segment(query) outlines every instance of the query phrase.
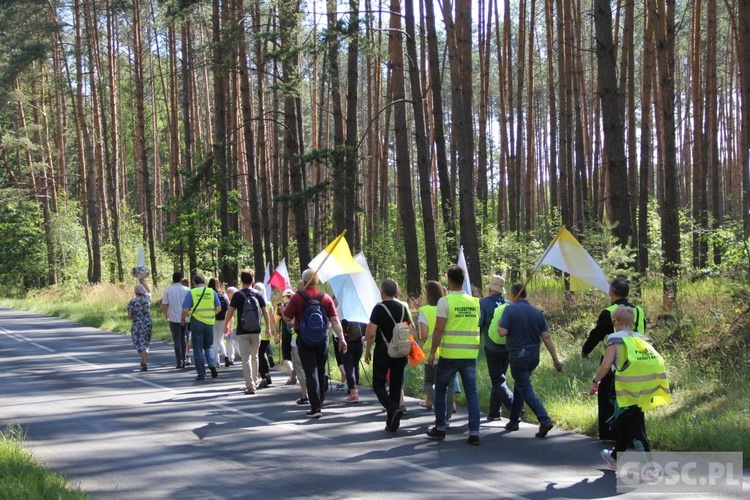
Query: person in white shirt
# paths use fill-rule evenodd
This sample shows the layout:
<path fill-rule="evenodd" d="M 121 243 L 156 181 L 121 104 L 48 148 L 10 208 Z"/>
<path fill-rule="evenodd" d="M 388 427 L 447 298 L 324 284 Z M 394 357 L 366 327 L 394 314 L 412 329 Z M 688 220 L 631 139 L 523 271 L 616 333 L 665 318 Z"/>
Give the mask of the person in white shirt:
<path fill-rule="evenodd" d="M 187 357 L 187 326 L 181 322 L 182 306 L 185 297 L 189 292 L 189 288 L 180 283 L 184 277 L 180 271 L 173 274 L 173 284 L 166 289 L 162 300 L 162 311 L 169 325 L 173 341 L 176 360 L 176 369 L 185 369 Z"/>

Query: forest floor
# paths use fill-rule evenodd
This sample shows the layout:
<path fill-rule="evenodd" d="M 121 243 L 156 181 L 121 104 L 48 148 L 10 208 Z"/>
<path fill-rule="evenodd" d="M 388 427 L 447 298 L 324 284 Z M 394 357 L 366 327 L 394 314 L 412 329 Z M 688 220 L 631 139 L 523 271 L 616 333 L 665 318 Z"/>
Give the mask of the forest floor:
<path fill-rule="evenodd" d="M 750 343 L 750 308 L 732 284 L 720 278 L 707 278 L 701 281 L 681 283 L 679 307 L 669 312 L 662 307 L 660 283 L 646 285 L 635 302 L 644 307 L 648 319 L 647 332 L 666 361 L 672 394 L 671 404 L 648 412 L 647 428 L 653 448 L 662 451 L 742 451 L 746 467 L 750 464 L 750 392 L 746 389 L 750 374 L 750 361 L 747 348 Z M 559 282 L 536 278 L 529 286 L 529 300 L 544 311 L 558 354 L 564 365 L 563 373 L 556 372 L 548 355 L 543 353 L 540 367 L 534 373 L 534 387 L 558 427 L 589 435 L 596 435 L 597 423 L 596 398 L 585 395 L 599 359 L 584 360 L 580 353 L 581 346 L 602 308 L 608 305 L 608 299 L 598 292 L 577 293 L 575 297 L 566 296 Z M 73 289 L 51 289 L 38 291 L 24 299 L 0 299 L 1 305 L 69 319 L 90 326 L 116 332 L 128 333 L 130 326 L 124 309 L 131 296 L 132 286 L 102 284 Z M 168 341 L 172 338 L 160 309 L 161 292 L 157 290 L 152 310 L 154 338 Z M 478 388 L 483 412 L 487 409 L 490 386 L 484 359 L 480 354 L 478 369 Z M 421 397 L 422 366 L 409 367 L 405 390 L 410 396 Z M 370 379 L 367 366 L 362 378 L 364 384 Z"/>

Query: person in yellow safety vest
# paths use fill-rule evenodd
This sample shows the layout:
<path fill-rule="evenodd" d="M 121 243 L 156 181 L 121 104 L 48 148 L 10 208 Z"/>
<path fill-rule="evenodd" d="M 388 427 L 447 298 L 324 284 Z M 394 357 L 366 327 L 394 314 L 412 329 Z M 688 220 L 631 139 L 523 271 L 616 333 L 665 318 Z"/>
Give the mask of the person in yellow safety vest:
<path fill-rule="evenodd" d="M 604 355 L 604 348 L 608 336 L 616 331 L 612 319 L 612 313 L 620 305 L 624 305 L 634 309 L 634 315 L 633 330 L 641 334 L 645 333 L 645 317 L 643 309 L 633 304 L 628 300 L 629 290 L 629 281 L 623 277 L 617 277 L 610 283 L 609 295 L 613 304 L 601 311 L 594 328 L 590 331 L 587 339 L 582 346 L 582 357 L 587 360 L 590 354 L 599 346 L 601 355 L 600 360 Z M 597 395 L 598 403 L 598 434 L 600 440 L 613 441 L 617 438 L 607 422 L 611 417 L 614 411 L 614 407 L 611 402 L 614 395 L 613 390 L 614 379 L 610 372 L 600 385 Z"/>
<path fill-rule="evenodd" d="M 445 294 L 444 288 L 439 282 L 430 280 L 425 284 L 425 293 L 427 304 L 419 308 L 419 313 L 418 321 L 420 333 L 420 338 L 424 341 L 423 348 L 425 352 L 429 353 L 431 349 L 434 330 L 437 317 L 437 303 Z M 436 373 L 435 366 L 424 363 L 424 384 L 423 388 L 426 395 L 425 408 L 429 410 L 433 410 L 435 375 Z M 446 396 L 446 427 L 451 418 L 455 404 L 455 390 L 448 390 Z M 440 350 L 438 346 L 436 353 L 436 357 L 440 358 Z"/>
<path fill-rule="evenodd" d="M 509 365 L 509 355 L 506 345 L 506 337 L 500 337 L 498 333 L 499 324 L 502 313 L 509 303 L 502 295 L 506 292 L 504 287 L 505 281 L 503 277 L 496 275 L 491 277 L 488 287 L 491 293 L 480 301 L 480 328 L 484 341 L 484 349 L 488 372 L 492 384 L 487 417 L 487 421 L 499 421 L 501 417 L 501 404 L 510 412 L 512 408 L 513 392 L 508 388 L 506 375 Z"/>
<path fill-rule="evenodd" d="M 206 380 L 206 363 L 210 369 L 212 378 L 216 378 L 218 375 L 213 348 L 213 328 L 215 317 L 221 310 L 219 298 L 215 291 L 205 286 L 205 278 L 197 273 L 193 278 L 193 288 L 185 297 L 183 304 L 182 323 L 189 321 L 197 375 L 196 380 Z"/>
<path fill-rule="evenodd" d="M 643 410 L 669 403 L 670 395 L 663 359 L 650 344 L 647 338 L 631 329 L 635 314 L 634 309 L 620 304 L 612 314 L 616 332 L 609 336 L 605 355 L 591 383 L 591 393 L 598 392 L 607 374 L 614 371 L 615 383 L 614 414 L 610 422 L 616 436 L 615 449 L 605 449 L 599 454 L 612 470 L 617 468 L 617 453 L 626 451 L 631 444 L 636 451 L 646 452 L 650 451 L 650 445 L 647 437 Z"/>
<path fill-rule="evenodd" d="M 428 430 L 427 437 L 441 441 L 446 436 L 446 392 L 451 381 L 459 372 L 465 392 L 469 418 L 469 436 L 466 443 L 479 446 L 480 409 L 476 385 L 476 362 L 480 345 L 479 319 L 480 315 L 479 299 L 468 295 L 463 290 L 465 275 L 461 267 L 453 265 L 447 271 L 449 293 L 438 301 L 437 306 L 435 327 L 427 363 L 436 367 L 434 408 L 436 425 Z M 438 347 L 440 354 L 436 362 Z"/>

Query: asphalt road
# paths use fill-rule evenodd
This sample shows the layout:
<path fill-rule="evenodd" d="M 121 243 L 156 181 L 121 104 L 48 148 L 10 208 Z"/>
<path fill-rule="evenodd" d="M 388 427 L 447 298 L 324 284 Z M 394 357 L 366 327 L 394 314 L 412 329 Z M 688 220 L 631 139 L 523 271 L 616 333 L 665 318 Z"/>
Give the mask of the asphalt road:
<path fill-rule="evenodd" d="M 602 444 L 593 439 L 554 428 L 546 440 L 533 437 L 537 427 L 523 423 L 519 432 L 507 433 L 503 428 L 505 422 L 482 422 L 480 447 L 465 445 L 467 430 L 465 410 L 460 409 L 445 441 L 433 442 L 423 437 L 433 419 L 412 400 L 397 434 L 384 431 L 384 415 L 372 391 L 363 388 L 358 405 L 344 405 L 345 392 L 329 392 L 322 420 L 308 420 L 303 413 L 309 408 L 295 405 L 299 388 L 282 385 L 287 375 L 275 371 L 275 385 L 248 397 L 244 393 L 240 366 L 220 369 L 218 379 L 196 382 L 194 370 L 175 370 L 171 344 L 152 342 L 148 372 L 139 372 L 139 360 L 129 337 L 27 312 L 0 308 L 0 425 L 19 424 L 27 434 L 25 444 L 42 461 L 97 498 L 262 498 L 455 498 L 603 498 L 617 495 L 615 473 L 606 469 L 598 454 Z M 750 479 L 744 471 L 745 498 L 750 491 Z M 649 495 L 642 498 L 677 498 L 672 494 Z"/>

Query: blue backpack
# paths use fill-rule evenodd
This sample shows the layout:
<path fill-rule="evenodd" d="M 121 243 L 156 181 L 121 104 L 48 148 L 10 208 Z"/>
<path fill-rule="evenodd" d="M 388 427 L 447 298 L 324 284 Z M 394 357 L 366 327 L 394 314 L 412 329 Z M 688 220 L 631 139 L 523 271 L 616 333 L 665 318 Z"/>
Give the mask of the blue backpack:
<path fill-rule="evenodd" d="M 328 336 L 328 317 L 322 304 L 324 293 L 320 292 L 316 298 L 311 298 L 303 291 L 296 292 L 303 296 L 306 302 L 299 323 L 300 328 L 299 333 L 304 344 L 311 346 L 319 346 L 325 344 Z"/>

